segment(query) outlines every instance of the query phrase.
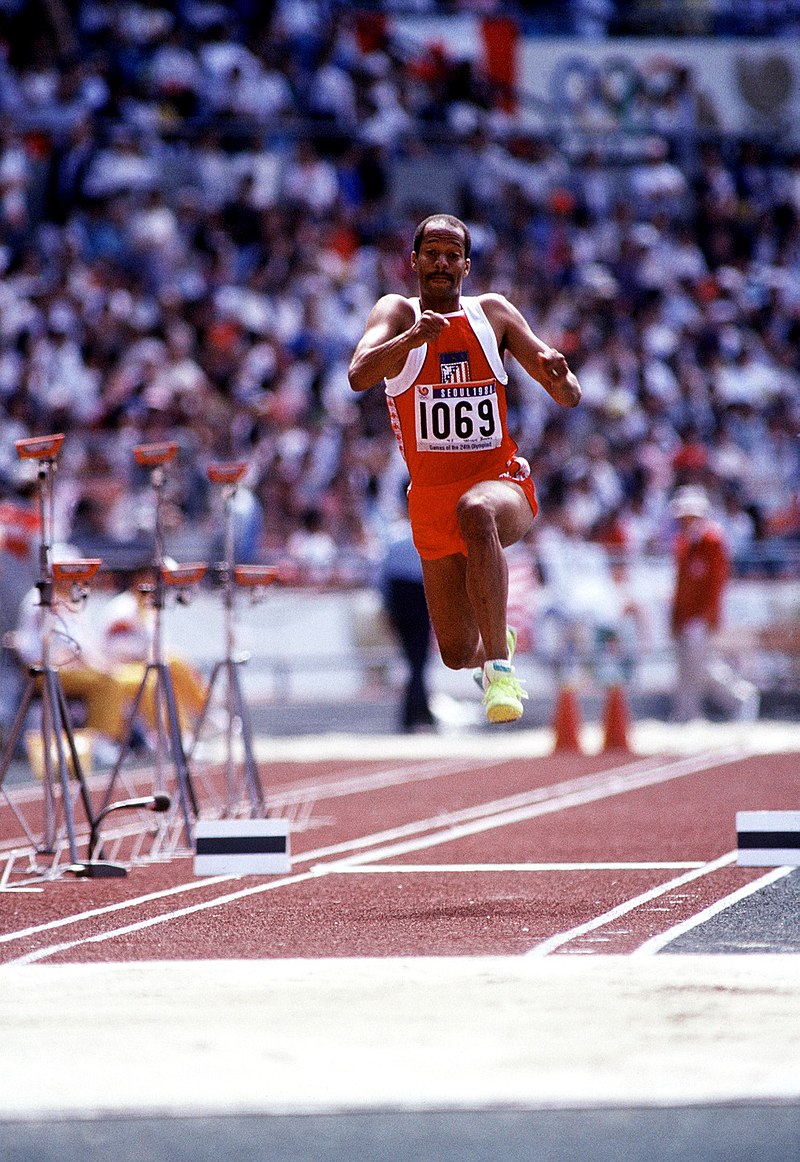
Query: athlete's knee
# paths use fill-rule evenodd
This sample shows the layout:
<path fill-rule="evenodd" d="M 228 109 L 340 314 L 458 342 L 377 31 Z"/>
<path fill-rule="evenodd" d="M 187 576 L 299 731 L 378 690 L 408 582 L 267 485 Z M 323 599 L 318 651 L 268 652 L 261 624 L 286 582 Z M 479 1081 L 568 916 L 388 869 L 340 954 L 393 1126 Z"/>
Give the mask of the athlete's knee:
<path fill-rule="evenodd" d="M 436 637 L 440 655 L 444 664 L 448 669 L 459 670 L 472 665 L 480 645 L 480 637 L 476 631 L 471 637 L 464 625 L 461 632 L 449 637 Z"/>
<path fill-rule="evenodd" d="M 471 665 L 476 650 L 460 645 L 440 645 L 440 653 L 443 663 L 448 669 L 455 670 L 461 670 Z"/>
<path fill-rule="evenodd" d="M 457 505 L 456 513 L 460 533 L 466 541 L 489 537 L 496 535 L 496 518 L 494 509 L 488 498 L 479 493 L 468 492 L 461 497 Z"/>

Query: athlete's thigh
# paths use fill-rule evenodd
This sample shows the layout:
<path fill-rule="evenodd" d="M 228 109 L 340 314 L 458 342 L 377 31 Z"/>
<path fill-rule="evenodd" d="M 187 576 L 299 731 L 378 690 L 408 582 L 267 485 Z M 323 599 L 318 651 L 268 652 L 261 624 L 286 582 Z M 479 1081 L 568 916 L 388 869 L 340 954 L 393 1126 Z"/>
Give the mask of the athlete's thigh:
<path fill-rule="evenodd" d="M 473 614 L 466 587 L 466 557 L 461 554 L 454 554 L 433 560 L 422 559 L 423 575 L 426 599 L 433 629 L 443 655 L 463 654 L 471 656 L 479 642 L 479 630 Z"/>
<path fill-rule="evenodd" d="M 480 499 L 489 505 L 493 512 L 500 542 L 504 548 L 515 543 L 527 534 L 531 527 L 534 516 L 529 500 L 520 486 L 509 480 L 485 480 L 472 485 L 465 493 L 460 503 L 468 503 L 471 498 Z"/>

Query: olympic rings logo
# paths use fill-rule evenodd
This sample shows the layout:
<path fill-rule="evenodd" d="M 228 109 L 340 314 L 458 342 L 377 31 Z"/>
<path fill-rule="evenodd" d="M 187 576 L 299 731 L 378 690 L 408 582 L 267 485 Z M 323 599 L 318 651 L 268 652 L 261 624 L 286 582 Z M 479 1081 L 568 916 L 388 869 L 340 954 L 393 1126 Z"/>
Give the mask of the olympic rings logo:
<path fill-rule="evenodd" d="M 645 91 L 646 85 L 645 79 L 633 61 L 625 56 L 612 56 L 601 62 L 593 62 L 585 57 L 573 55 L 563 57 L 554 68 L 550 81 L 550 97 L 554 107 L 574 116 L 598 106 L 618 117 L 623 117 L 631 108 L 639 95 Z"/>

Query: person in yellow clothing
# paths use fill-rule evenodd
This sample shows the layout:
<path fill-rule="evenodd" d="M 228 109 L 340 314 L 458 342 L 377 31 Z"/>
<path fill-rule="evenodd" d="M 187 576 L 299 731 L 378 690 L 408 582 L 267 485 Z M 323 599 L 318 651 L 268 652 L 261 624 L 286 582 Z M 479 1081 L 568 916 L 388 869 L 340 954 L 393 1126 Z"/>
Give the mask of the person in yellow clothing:
<path fill-rule="evenodd" d="M 102 648 L 116 680 L 124 687 L 131 703 L 140 688 L 146 665 L 151 659 L 154 625 L 154 612 L 147 596 L 148 569 L 134 574 L 128 587 L 120 592 L 105 605 L 101 621 Z M 204 706 L 206 689 L 202 676 L 188 660 L 174 653 L 167 653 L 164 658 L 170 670 L 181 729 L 184 735 L 193 729 Z M 139 708 L 150 728 L 156 726 L 155 674 L 151 674 L 143 693 Z"/>
<path fill-rule="evenodd" d="M 99 620 L 92 615 L 87 602 L 71 600 L 69 582 L 55 581 L 49 655 L 51 664 L 57 669 L 66 698 L 82 701 L 86 712 L 86 727 L 102 738 L 114 743 L 124 742 L 127 734 L 133 702 L 139 690 L 150 655 L 152 639 L 152 612 L 137 583 L 108 601 Z M 170 667 L 181 729 L 186 733 L 193 728 L 204 704 L 205 689 L 202 677 L 188 661 L 178 656 L 170 656 L 165 659 Z M 28 666 L 42 663 L 43 616 L 38 588 L 34 587 L 23 598 L 13 643 L 21 661 Z M 143 691 L 139 709 L 147 727 L 156 729 L 155 675 Z"/>
<path fill-rule="evenodd" d="M 61 685 L 66 698 L 81 701 L 86 711 L 86 727 L 102 738 L 114 743 L 120 743 L 125 735 L 131 698 L 129 687 L 116 676 L 114 667 L 106 658 L 85 601 L 72 601 L 69 582 L 55 581 L 50 622 L 48 655 L 50 664 L 58 670 Z M 28 666 L 40 665 L 43 659 L 44 635 L 47 631 L 38 587 L 32 587 L 22 599 L 13 639 L 14 647 L 21 662 Z"/>

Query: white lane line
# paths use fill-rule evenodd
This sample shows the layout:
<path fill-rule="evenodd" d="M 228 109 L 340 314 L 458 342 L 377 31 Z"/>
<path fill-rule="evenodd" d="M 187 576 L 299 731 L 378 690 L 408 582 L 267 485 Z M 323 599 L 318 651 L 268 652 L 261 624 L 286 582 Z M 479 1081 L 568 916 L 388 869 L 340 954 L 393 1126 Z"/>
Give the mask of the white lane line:
<path fill-rule="evenodd" d="M 152 902 L 206 886 L 214 886 L 237 877 L 227 875 L 210 878 L 203 881 L 192 881 L 128 900 L 92 909 L 28 927 L 24 929 L 0 935 L 0 944 L 6 943 L 119 911 Z"/>
<path fill-rule="evenodd" d="M 239 901 L 248 897 L 285 886 L 316 878 L 318 873 L 312 871 L 271 881 L 267 884 L 260 884 L 229 894 L 130 924 L 113 930 L 45 947 L 6 962 L 3 967 L 28 965 L 82 945 L 98 944 L 109 940 L 145 930 L 161 923 L 182 918 L 208 909 Z"/>
<path fill-rule="evenodd" d="M 553 802 L 535 803 L 526 809 L 494 814 L 487 820 L 475 820 L 467 830 L 467 835 L 484 829 L 483 824 L 493 827 L 606 797 L 684 776 L 732 760 L 717 753 L 693 757 L 673 763 L 648 764 L 631 764 L 595 775 L 526 793 L 525 797 L 537 797 L 549 793 L 555 795 Z M 339 871 L 350 864 L 347 860 L 334 860 L 327 863 L 315 864 L 308 873 L 285 877 L 187 907 L 92 936 L 37 950 L 5 963 L 12 964 L 29 964 L 88 943 L 95 944 L 192 914 L 291 884 Z M 392 845 L 351 857 L 353 865 L 362 863 L 365 858 L 379 859 L 400 847 L 411 850 L 433 845 L 429 840 L 449 841 L 464 828 L 448 826 L 434 836 L 424 836 L 416 840 L 416 844 Z M 293 863 L 320 857 L 318 852 L 308 852 L 294 859 Z M 441 822 L 445 816 L 416 824 L 427 829 Z M 566 786 L 572 787 L 581 784 L 581 791 L 562 795 L 558 792 Z M 482 806 L 483 810 L 497 811 L 502 799 Z M 510 796 L 515 802 L 521 796 Z M 465 809 L 472 812 L 482 808 Z M 358 844 L 372 837 L 364 837 Z"/>
<path fill-rule="evenodd" d="M 519 872 L 532 873 L 637 870 L 670 870 L 699 868 L 706 865 L 701 861 L 681 862 L 657 862 L 557 863 L 515 863 L 493 864 L 364 864 L 352 866 L 340 865 L 331 868 L 328 874 L 342 874 L 453 873 L 498 873 Z"/>
<path fill-rule="evenodd" d="M 510 810 L 491 811 L 464 823 L 445 827 L 426 835 L 372 849 L 340 861 L 339 866 L 353 866 L 404 855 L 559 811 L 574 806 L 582 806 L 624 793 L 680 778 L 724 763 L 718 755 L 705 755 L 632 772 L 622 768 L 546 788 L 547 798 L 539 791 L 520 797 L 528 800 L 524 805 Z M 339 870 L 334 862 L 333 869 Z"/>
<path fill-rule="evenodd" d="M 357 839 L 329 845 L 307 854 L 301 858 L 321 858 L 359 849 L 373 848 L 377 845 L 479 818 L 483 818 L 515 808 L 560 797 L 572 791 L 578 791 L 594 785 L 598 779 L 628 779 L 642 771 L 663 771 L 665 764 L 663 760 L 648 759 L 635 764 L 626 764 L 620 767 L 510 795 L 500 799 L 450 811 L 442 811 L 433 816 L 401 825 Z"/>
<path fill-rule="evenodd" d="M 641 771 L 663 770 L 665 763 L 651 758 L 574 780 L 569 780 L 470 807 L 448 812 L 371 834 L 294 855 L 291 861 L 293 865 L 357 851 L 475 818 L 499 812 L 508 808 L 559 796 L 570 789 L 590 786 L 599 776 L 605 780 L 631 776 Z M 145 904 L 168 896 L 202 888 L 210 883 L 228 882 L 241 877 L 227 875 L 208 879 L 196 880 L 157 892 L 75 914 L 0 936 L 0 944 L 23 938 Z"/>
<path fill-rule="evenodd" d="M 367 773 L 357 771 L 352 774 L 345 772 L 333 780 L 311 781 L 287 785 L 267 795 L 267 808 L 272 814 L 277 810 L 316 803 L 323 800 L 343 797 L 446 777 L 464 771 L 464 758 L 451 758 L 434 761 L 422 758 Z M 41 798 L 41 788 L 25 786 L 11 789 L 16 801 L 33 801 Z M 501 755 L 493 759 L 474 758 L 476 772 L 482 772 L 507 763 L 510 757 Z M 18 836 L 12 839 L 0 840 L 0 851 L 10 848 L 8 858 L 12 861 L 25 837 Z M 78 822 L 76 826 L 76 836 L 80 844 L 89 839 L 89 825 Z M 148 782 L 148 772 L 137 768 L 130 784 Z M 4 795 L 12 811 L 17 814 L 14 802 L 8 799 L 8 792 L 3 788 Z M 89 788 L 106 785 L 95 777 Z M 128 901 L 117 907 L 133 907 L 137 901 Z M 110 832 L 105 836 L 108 840 L 115 838 L 120 832 Z M 339 850 L 351 850 L 350 844 L 344 844 Z M 379 841 L 367 836 L 366 844 Z M 71 922 L 70 917 L 52 926 Z M 658 760 L 650 758 L 640 761 L 650 763 Z M 315 858 L 324 853 L 320 849 Z M 103 914 L 100 910 L 92 915 Z"/>
<path fill-rule="evenodd" d="M 796 870 L 795 866 L 789 865 L 776 868 L 748 884 L 717 901 L 694 915 L 646 941 L 630 954 L 634 956 L 653 955 L 682 935 L 736 904 Z"/>
<path fill-rule="evenodd" d="M 395 766 L 368 773 L 358 772 L 352 775 L 345 773 L 334 779 L 295 783 L 267 792 L 267 808 L 285 807 L 307 802 L 342 797 L 395 786 L 431 780 L 462 772 L 464 768 L 464 760 L 450 758 L 439 762 L 422 760 L 399 767 Z M 508 758 L 475 759 L 475 770 L 479 771 L 508 763 Z"/>
<path fill-rule="evenodd" d="M 674 878 L 657 887 L 649 890 L 591 920 L 549 938 L 536 945 L 524 955 L 539 957 L 548 955 L 563 945 L 600 928 L 678 887 L 712 873 L 735 861 L 739 852 L 735 850 L 682 875 Z"/>
<path fill-rule="evenodd" d="M 322 797 L 337 796 L 392 785 L 396 782 L 415 781 L 435 778 L 455 770 L 463 770 L 464 758 L 448 757 L 438 761 L 428 758 L 413 759 L 400 755 L 397 763 L 368 773 L 354 768 L 342 770 L 333 778 L 295 782 L 280 785 L 267 795 L 271 803 L 292 803 L 297 795 L 304 799 L 310 794 Z M 9 802 L 24 803 L 38 802 L 42 796 L 42 784 L 40 780 L 2 788 L 3 797 Z M 128 772 L 130 783 L 135 786 L 150 784 L 153 773 L 147 768 L 137 768 Z M 95 774 L 86 781 L 90 792 L 105 790 L 107 780 Z M 487 761 L 491 766 L 510 761 L 508 757 L 493 756 Z M 366 752 L 362 758 L 365 763 L 375 757 Z M 484 759 L 475 757 L 475 766 L 483 765 Z"/>
<path fill-rule="evenodd" d="M 374 772 L 374 776 L 359 774 L 338 779 L 335 783 L 307 783 L 299 785 L 297 802 L 304 801 L 308 793 L 312 792 L 322 798 L 365 792 L 429 778 L 441 777 L 463 770 L 463 761 L 451 761 L 428 765 L 430 774 L 416 764 L 407 764 Z M 199 889 L 210 884 L 227 882 L 241 877 L 232 874 L 193 881 L 157 892 L 67 916 L 21 930 L 0 935 L 0 944 L 138 906 L 176 894 Z M 339 854 L 416 832 L 420 826 L 427 828 L 441 824 L 442 815 L 433 819 L 420 821 L 402 828 L 392 829 L 299 854 L 292 858 L 293 864 L 321 858 L 329 854 Z M 291 790 L 287 787 L 286 792 L 269 801 L 272 807 L 278 799 L 284 805 L 291 803 Z M 79 831 L 79 837 L 88 838 L 88 827 L 85 834 Z M 485 766 L 499 765 L 503 760 L 498 760 Z"/>
<path fill-rule="evenodd" d="M 5 964 L 13 966 L 29 965 L 83 945 L 99 944 L 109 940 L 140 932 L 162 923 L 190 916 L 213 907 L 219 907 L 279 888 L 334 874 L 343 870 L 340 864 L 317 865 L 307 872 L 274 880 L 266 884 L 260 884 L 137 922 L 110 931 L 49 946 L 10 960 Z M 606 922 L 665 891 L 671 886 L 677 886 L 709 871 L 738 856 L 736 851 L 712 864 L 703 865 L 699 870 L 677 878 L 661 888 L 645 893 L 627 906 L 622 906 L 605 915 Z M 588 930 L 595 926 L 595 922 L 582 926 Z M 541 945 L 526 955 L 535 955 Z"/>
<path fill-rule="evenodd" d="M 409 761 L 368 773 L 357 771 L 351 774 L 345 771 L 334 779 L 288 784 L 267 794 L 267 808 L 272 813 L 295 806 L 303 806 L 323 800 L 344 797 L 397 786 L 442 778 L 463 771 L 464 759 L 450 758 L 437 761 L 423 759 Z M 3 797 L 23 827 L 16 807 L 40 801 L 42 794 L 41 786 L 26 784 L 20 787 L 2 788 Z M 0 839 L 0 852 L 9 852 L 9 857 L 14 857 L 18 848 L 26 854 L 31 848 L 20 848 L 27 836 L 19 835 L 14 837 Z M 508 758 L 498 757 L 487 760 L 475 759 L 476 770 L 490 769 L 508 762 Z M 129 780 L 132 788 L 150 783 L 149 771 L 138 769 L 132 773 L 135 777 Z M 76 835 L 79 841 L 89 840 L 89 824 L 77 820 Z M 96 776 L 88 782 L 90 790 L 106 787 L 104 782 Z M 109 833 L 107 838 L 114 838 L 117 833 Z"/>

